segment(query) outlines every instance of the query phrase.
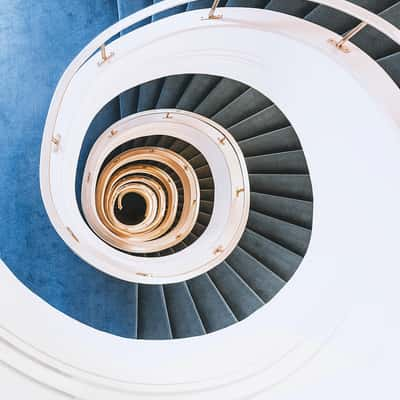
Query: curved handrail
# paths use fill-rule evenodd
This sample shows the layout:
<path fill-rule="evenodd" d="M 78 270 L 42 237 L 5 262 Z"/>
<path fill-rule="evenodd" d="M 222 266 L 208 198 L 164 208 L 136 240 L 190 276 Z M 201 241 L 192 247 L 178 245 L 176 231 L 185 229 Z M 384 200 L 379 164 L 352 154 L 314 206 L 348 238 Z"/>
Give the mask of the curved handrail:
<path fill-rule="evenodd" d="M 41 160 L 40 177 L 41 192 L 46 206 L 52 209 L 54 215 L 58 215 L 53 201 L 47 202 L 46 200 L 52 199 L 52 195 L 47 186 L 43 186 L 45 182 L 49 182 L 51 145 L 54 145 L 57 150 L 60 139 L 54 130 L 60 107 L 62 103 L 64 95 L 69 85 L 76 73 L 93 55 L 96 51 L 100 50 L 102 60 L 106 61 L 108 57 L 106 53 L 105 45 L 110 39 L 131 26 L 157 14 L 178 6 L 194 2 L 199 0 L 163 0 L 126 17 L 108 28 L 101 33 L 82 49 L 65 70 L 56 87 L 49 109 L 45 125 L 44 130 L 41 152 Z M 373 27 L 384 34 L 395 42 L 400 45 L 400 30 L 390 23 L 377 15 L 357 5 L 353 4 L 346 0 L 318 0 L 315 2 L 337 10 L 354 17 L 362 21 L 360 25 L 344 37 L 342 41 L 334 42 L 336 47 L 341 48 L 344 42 L 348 40 L 361 29 L 368 25 Z M 216 20 L 224 21 L 214 14 L 218 0 L 215 0 L 211 9 L 203 18 L 211 21 Z M 52 221 L 53 224 L 57 231 L 56 221 Z M 69 228 L 62 226 L 63 230 Z M 42 166 L 46 164 L 46 169 Z"/>
<path fill-rule="evenodd" d="M 54 100 L 58 97 L 56 95 L 61 89 L 63 93 L 73 76 L 86 61 L 99 49 L 104 49 L 103 45 L 114 36 L 133 25 L 142 21 L 159 13 L 184 4 L 195 2 L 200 0 L 164 0 L 126 17 L 108 28 L 96 37 L 77 55 L 64 72 L 55 91 Z M 400 30 L 384 19 L 360 6 L 353 4 L 346 0 L 318 0 L 317 3 L 324 5 L 342 12 L 358 19 L 365 25 L 370 25 L 400 45 Z M 213 14 L 210 12 L 207 17 L 210 18 Z M 45 130 L 47 130 L 48 121 L 46 121 L 46 126 Z M 50 108 L 54 105 L 52 100 Z M 218 3 L 215 1 L 213 7 Z"/>

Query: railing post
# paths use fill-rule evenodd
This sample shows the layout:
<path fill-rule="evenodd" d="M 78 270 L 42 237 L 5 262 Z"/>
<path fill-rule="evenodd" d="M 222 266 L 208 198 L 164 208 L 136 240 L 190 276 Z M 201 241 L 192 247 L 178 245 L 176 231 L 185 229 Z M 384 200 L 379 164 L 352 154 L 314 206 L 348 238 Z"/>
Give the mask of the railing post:
<path fill-rule="evenodd" d="M 346 53 L 349 53 L 350 51 L 349 47 L 346 46 L 346 43 L 363 29 L 368 25 L 366 22 L 361 22 L 361 23 L 351 30 L 344 35 L 341 40 L 337 42 L 333 39 L 329 39 L 329 43 L 333 44 L 338 49 Z"/>
<path fill-rule="evenodd" d="M 216 8 L 217 8 L 220 1 L 221 0 L 214 0 L 208 15 L 208 18 L 205 19 L 220 19 L 222 18 L 222 14 L 215 15 Z"/>
<path fill-rule="evenodd" d="M 100 51 L 102 60 L 98 62 L 99 67 L 100 66 L 102 65 L 111 58 L 114 54 L 115 53 L 111 52 L 108 55 L 106 52 L 106 48 L 105 44 L 102 44 L 100 48 Z"/>

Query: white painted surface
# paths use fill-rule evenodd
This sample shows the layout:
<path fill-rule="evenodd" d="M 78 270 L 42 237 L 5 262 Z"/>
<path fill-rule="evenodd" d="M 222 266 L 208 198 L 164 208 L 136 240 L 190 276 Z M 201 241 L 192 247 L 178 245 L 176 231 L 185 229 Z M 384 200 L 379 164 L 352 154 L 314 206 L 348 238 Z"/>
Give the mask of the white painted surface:
<path fill-rule="evenodd" d="M 244 321 L 221 331 L 198 338 L 161 342 L 130 341 L 95 331 L 64 316 L 32 295 L 2 266 L 0 270 L 0 336 L 15 347 L 1 341 L 0 358 L 26 374 L 81 399 L 123 399 L 127 398 L 166 399 L 248 399 L 251 394 L 259 393 L 258 398 L 279 399 L 361 398 L 375 400 L 378 396 L 397 399 L 399 392 L 394 375 L 399 354 L 398 283 L 400 276 L 397 260 L 400 191 L 398 181 L 400 143 L 398 105 L 400 101 L 398 89 L 375 63 L 355 48 L 348 56 L 325 44 L 332 33 L 302 21 L 272 13 L 241 9 L 240 21 L 234 11 L 226 9 L 224 21 L 199 21 L 200 13 L 174 17 L 174 22 L 163 20 L 151 27 L 137 30 L 132 43 L 129 36 L 112 46 L 117 55 L 107 67 L 97 70 L 105 87 L 109 87 L 110 71 L 114 71 L 113 92 L 88 85 L 99 96 L 91 111 L 126 88 L 161 75 L 186 72 L 214 73 L 241 80 L 269 96 L 286 114 L 300 136 L 310 169 L 315 198 L 313 235 L 308 253 L 295 276 L 272 301 Z M 16 349 L 22 349 L 34 359 L 18 354 Z M 135 66 L 135 74 L 122 73 Z M 95 60 L 86 65 L 84 69 L 93 68 Z M 166 31 L 175 33 L 166 38 Z"/>

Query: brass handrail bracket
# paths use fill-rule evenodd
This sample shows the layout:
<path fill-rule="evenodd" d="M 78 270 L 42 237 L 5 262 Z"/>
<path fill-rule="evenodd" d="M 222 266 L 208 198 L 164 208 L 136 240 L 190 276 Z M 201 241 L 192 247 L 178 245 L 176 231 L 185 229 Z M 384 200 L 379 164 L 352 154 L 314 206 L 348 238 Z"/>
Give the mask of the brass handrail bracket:
<path fill-rule="evenodd" d="M 53 151 L 56 152 L 59 150 L 60 142 L 61 138 L 62 137 L 58 134 L 52 136 L 51 141 L 53 145 Z"/>
<path fill-rule="evenodd" d="M 350 48 L 346 45 L 347 42 L 362 30 L 368 25 L 366 22 L 362 22 L 359 24 L 354 28 L 345 34 L 341 40 L 337 41 L 333 39 L 329 39 L 328 42 L 333 45 L 339 50 L 345 53 L 349 53 L 350 52 Z"/>
<path fill-rule="evenodd" d="M 220 1 L 221 0 L 214 0 L 207 17 L 203 17 L 202 20 L 207 20 L 222 19 L 223 15 L 221 14 L 215 14 L 217 8 Z"/>
<path fill-rule="evenodd" d="M 106 62 L 112 57 L 114 56 L 114 52 L 111 52 L 107 54 L 106 49 L 106 48 L 105 44 L 102 44 L 100 48 L 100 51 L 102 60 L 98 62 L 98 66 L 101 66 Z"/>

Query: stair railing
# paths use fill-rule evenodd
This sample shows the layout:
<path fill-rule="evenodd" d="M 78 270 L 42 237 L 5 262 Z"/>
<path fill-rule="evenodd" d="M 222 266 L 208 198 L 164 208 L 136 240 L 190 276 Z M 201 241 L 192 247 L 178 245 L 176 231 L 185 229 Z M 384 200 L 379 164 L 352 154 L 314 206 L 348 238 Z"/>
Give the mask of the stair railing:
<path fill-rule="evenodd" d="M 57 230 L 64 230 L 69 228 L 64 227 L 61 219 L 55 207 L 50 187 L 50 169 L 51 151 L 57 152 L 63 137 L 54 131 L 60 108 L 66 91 L 70 83 L 80 68 L 94 55 L 100 54 L 99 67 L 104 67 L 115 54 L 107 49 L 110 40 L 124 30 L 155 15 L 181 5 L 194 2 L 200 0 L 164 0 L 152 5 L 124 18 L 101 33 L 95 38 L 77 55 L 64 72 L 55 90 L 49 109 L 44 130 L 44 138 L 41 151 L 41 169 L 40 174 L 41 192 L 48 212 L 52 214 L 52 221 Z M 366 27 L 370 26 L 378 30 L 396 43 L 400 45 L 400 30 L 390 23 L 379 16 L 365 9 L 346 0 L 319 0 L 313 2 L 330 7 L 358 19 L 362 22 L 338 41 L 330 38 L 329 43 L 334 44 L 338 50 L 348 53 L 350 49 L 346 45 L 348 41 Z M 208 14 L 200 19 L 213 23 L 223 23 L 223 16 L 216 13 L 220 0 L 214 0 Z"/>
<path fill-rule="evenodd" d="M 94 39 L 78 54 L 65 71 L 58 84 L 50 108 L 51 111 L 56 111 L 55 113 L 49 112 L 46 123 L 45 132 L 51 132 L 48 137 L 50 141 L 54 143 L 53 129 L 60 104 L 64 93 L 74 75 L 91 56 L 100 50 L 101 59 L 98 63 L 99 67 L 103 65 L 115 54 L 111 51 L 107 53 L 106 44 L 113 37 L 129 27 L 155 15 L 175 7 L 189 3 L 195 2 L 200 0 L 164 0 L 153 5 L 143 9 L 119 21 L 101 33 Z M 346 0 L 320 0 L 315 2 L 335 9 L 360 20 L 361 23 L 343 36 L 341 40 L 330 39 L 329 42 L 335 46 L 339 50 L 347 53 L 351 50 L 345 45 L 357 34 L 363 29 L 368 26 L 373 27 L 400 45 L 400 30 L 390 23 L 379 16 L 369 11 Z M 207 16 L 201 19 L 212 21 L 213 20 L 223 20 L 222 14 L 216 14 L 220 0 L 214 0 Z"/>

